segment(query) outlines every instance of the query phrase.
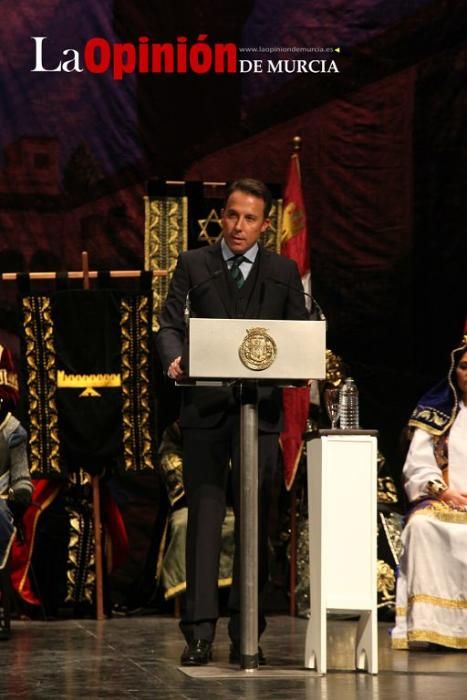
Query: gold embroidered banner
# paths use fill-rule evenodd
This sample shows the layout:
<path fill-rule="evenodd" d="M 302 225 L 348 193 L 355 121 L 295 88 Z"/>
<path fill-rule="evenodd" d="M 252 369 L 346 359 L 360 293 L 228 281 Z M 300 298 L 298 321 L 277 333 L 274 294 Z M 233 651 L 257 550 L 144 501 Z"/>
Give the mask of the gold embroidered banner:
<path fill-rule="evenodd" d="M 49 296 L 27 296 L 22 301 L 30 436 L 30 462 L 32 475 L 67 474 L 82 469 L 90 473 L 100 473 L 104 470 L 142 471 L 154 468 L 152 460 L 151 363 L 151 295 L 143 293 L 129 294 L 114 290 L 75 290 L 55 293 Z"/>

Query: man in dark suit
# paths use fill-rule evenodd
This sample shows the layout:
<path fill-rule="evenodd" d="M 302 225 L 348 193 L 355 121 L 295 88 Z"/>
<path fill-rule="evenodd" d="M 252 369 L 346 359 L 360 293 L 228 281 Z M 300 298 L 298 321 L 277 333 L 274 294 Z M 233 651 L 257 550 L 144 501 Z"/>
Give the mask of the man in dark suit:
<path fill-rule="evenodd" d="M 223 239 L 216 245 L 181 253 L 160 318 L 157 346 L 165 371 L 172 380 L 181 380 L 186 376 L 182 361 L 185 339 L 184 307 L 189 293 L 192 313 L 198 317 L 308 320 L 297 264 L 258 245 L 258 240 L 269 224 L 268 216 L 271 205 L 271 195 L 264 183 L 246 178 L 235 182 L 228 189 L 222 215 Z M 222 524 L 224 516 L 228 472 L 231 467 L 234 512 L 239 513 L 240 486 L 239 481 L 240 451 L 240 405 L 234 388 L 184 387 L 182 391 L 180 422 L 183 438 L 184 482 L 188 506 L 186 565 L 187 575 L 186 609 L 180 625 L 187 642 L 180 661 L 184 665 L 199 665 L 209 662 L 218 614 L 218 571 Z M 267 536 L 268 510 L 272 480 L 278 459 L 278 437 L 282 427 L 282 401 L 280 389 L 262 386 L 258 393 L 259 439 L 259 568 L 260 614 L 258 627 L 260 635 L 267 625 L 261 607 L 261 595 L 268 578 L 267 559 L 268 555 Z M 229 599 L 229 634 L 231 638 L 230 661 L 240 661 L 239 525 L 237 516 L 235 530 L 235 551 L 232 586 Z M 259 647 L 259 663 L 266 663 Z"/>

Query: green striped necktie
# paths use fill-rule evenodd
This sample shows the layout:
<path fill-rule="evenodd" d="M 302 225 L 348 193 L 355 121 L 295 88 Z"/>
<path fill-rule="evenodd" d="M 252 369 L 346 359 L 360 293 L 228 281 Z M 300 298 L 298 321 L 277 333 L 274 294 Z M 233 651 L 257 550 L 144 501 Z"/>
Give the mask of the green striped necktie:
<path fill-rule="evenodd" d="M 240 268 L 240 266 L 243 262 L 247 260 L 243 255 L 236 255 L 235 257 L 230 259 L 232 262 L 230 269 L 230 273 L 236 284 L 239 289 L 241 288 L 245 281 L 245 279 Z"/>

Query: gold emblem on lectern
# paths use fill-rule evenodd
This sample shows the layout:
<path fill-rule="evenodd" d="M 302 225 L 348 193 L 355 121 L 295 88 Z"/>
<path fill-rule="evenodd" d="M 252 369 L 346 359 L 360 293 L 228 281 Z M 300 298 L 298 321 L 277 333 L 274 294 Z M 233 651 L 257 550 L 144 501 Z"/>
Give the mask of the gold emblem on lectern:
<path fill-rule="evenodd" d="M 239 357 L 244 366 L 253 370 L 264 370 L 271 366 L 275 359 L 277 354 L 277 347 L 275 341 L 267 332 L 267 328 L 256 327 L 249 329 L 239 348 Z"/>

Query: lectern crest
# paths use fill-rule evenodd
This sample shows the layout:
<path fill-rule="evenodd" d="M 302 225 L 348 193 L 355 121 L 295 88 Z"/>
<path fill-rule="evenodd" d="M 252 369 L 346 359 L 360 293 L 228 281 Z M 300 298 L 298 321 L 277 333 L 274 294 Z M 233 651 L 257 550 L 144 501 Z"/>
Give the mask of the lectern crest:
<path fill-rule="evenodd" d="M 267 332 L 267 328 L 256 327 L 246 330 L 246 336 L 243 340 L 239 348 L 239 356 L 242 363 L 249 369 L 258 371 L 266 369 L 272 365 L 277 355 L 277 347 L 275 341 Z"/>

